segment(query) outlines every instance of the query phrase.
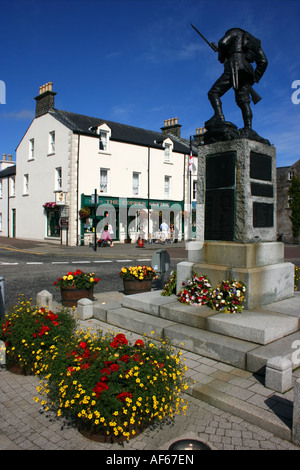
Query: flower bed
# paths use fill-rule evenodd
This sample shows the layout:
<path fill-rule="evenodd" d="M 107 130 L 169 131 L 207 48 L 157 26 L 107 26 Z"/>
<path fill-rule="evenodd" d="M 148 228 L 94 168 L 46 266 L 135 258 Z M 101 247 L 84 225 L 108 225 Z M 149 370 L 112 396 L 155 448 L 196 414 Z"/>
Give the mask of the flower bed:
<path fill-rule="evenodd" d="M 8 368 L 13 368 L 25 374 L 38 374 L 47 354 L 48 354 L 57 342 L 69 341 L 74 331 L 76 324 L 74 317 L 66 309 L 62 309 L 54 313 L 50 310 L 45 308 L 40 308 L 32 306 L 30 301 L 26 300 L 20 300 L 18 304 L 5 316 L 0 333 L 0 338 L 4 341 L 6 348 L 6 362 Z"/>
<path fill-rule="evenodd" d="M 114 441 L 128 440 L 151 423 L 185 411 L 186 405 L 180 395 L 182 390 L 188 388 L 184 382 L 184 368 L 180 362 L 180 353 L 175 353 L 169 345 L 163 342 L 155 344 L 150 340 L 139 340 L 131 346 L 124 334 L 112 335 L 92 334 L 88 332 L 81 332 L 73 337 L 69 344 L 57 344 L 53 350 L 51 360 L 46 363 L 43 371 L 44 379 L 38 388 L 40 396 L 36 400 L 56 411 L 57 415 L 72 420 L 80 430 L 88 431 L 91 438 L 98 436 Z"/>

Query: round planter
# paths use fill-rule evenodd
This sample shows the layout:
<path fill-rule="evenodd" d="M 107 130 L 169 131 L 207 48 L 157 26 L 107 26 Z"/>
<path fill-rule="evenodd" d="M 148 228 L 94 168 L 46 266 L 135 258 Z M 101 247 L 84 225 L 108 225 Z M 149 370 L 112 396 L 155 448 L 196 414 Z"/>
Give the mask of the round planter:
<path fill-rule="evenodd" d="M 90 423 L 85 422 L 81 420 L 76 420 L 76 427 L 79 433 L 86 438 L 96 442 L 107 443 L 121 443 L 127 440 L 127 437 L 121 436 L 114 436 L 112 435 L 108 436 L 103 430 L 99 430 L 95 427 L 90 425 Z M 136 437 L 143 432 L 145 428 L 141 426 L 132 427 L 131 432 L 134 428 L 135 434 L 129 436 L 129 440 Z"/>
<path fill-rule="evenodd" d="M 152 283 L 152 279 L 140 280 L 142 281 L 131 279 L 123 279 L 124 290 L 124 294 L 127 295 L 140 293 L 147 292 L 151 291 Z"/>
<path fill-rule="evenodd" d="M 12 359 L 9 359 L 6 355 L 6 369 L 10 372 L 19 375 L 29 376 L 30 375 L 34 375 L 34 373 L 30 371 L 27 367 L 22 367 L 21 364 L 16 361 Z"/>
<path fill-rule="evenodd" d="M 78 288 L 74 286 L 71 286 L 67 287 L 61 288 L 61 295 L 62 305 L 66 307 L 70 307 L 77 306 L 77 302 L 81 299 L 86 298 L 93 300 L 93 296 L 94 288 L 92 287 L 89 289 L 78 289 Z"/>

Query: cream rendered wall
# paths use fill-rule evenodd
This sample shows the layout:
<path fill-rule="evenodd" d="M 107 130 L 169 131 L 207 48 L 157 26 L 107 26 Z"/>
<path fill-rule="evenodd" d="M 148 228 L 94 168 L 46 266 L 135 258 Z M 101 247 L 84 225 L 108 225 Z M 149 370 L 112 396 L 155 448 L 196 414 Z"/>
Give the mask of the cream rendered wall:
<path fill-rule="evenodd" d="M 0 198 L 0 212 L 2 215 L 2 227 L 0 231 L 0 236 L 8 236 L 9 232 L 8 221 L 8 184 L 9 177 L 4 177 L 6 178 L 2 178 L 2 195 Z M 11 210 L 9 207 L 9 211 Z"/>
<path fill-rule="evenodd" d="M 43 240 L 46 236 L 46 212 L 42 206 L 46 202 L 51 202 L 55 201 L 55 168 L 62 167 L 62 190 L 68 193 L 68 167 L 69 147 L 68 138 L 69 130 L 49 114 L 47 114 L 34 120 L 24 136 L 17 149 L 16 156 L 17 165 L 16 184 L 16 195 L 15 199 L 16 207 L 16 235 L 18 238 L 33 239 L 39 239 Z M 48 147 L 49 137 L 49 132 L 55 131 L 55 153 L 50 156 Z M 28 195 L 23 195 L 23 182 L 25 173 L 29 175 L 29 188 Z M 29 161 L 29 143 L 30 139 L 34 139 L 34 159 Z"/>
<path fill-rule="evenodd" d="M 98 150 L 98 139 L 81 135 L 80 140 L 79 175 L 80 175 L 79 186 L 79 194 L 92 194 L 96 188 L 98 193 L 103 196 L 120 197 L 148 199 L 148 147 L 141 146 L 125 143 L 110 141 L 108 152 L 103 152 Z M 171 176 L 172 182 L 170 199 L 175 200 L 182 201 L 183 197 L 183 175 L 184 155 L 172 152 L 171 163 L 164 163 L 164 150 L 160 149 L 150 148 L 150 199 L 164 200 L 164 175 Z M 105 168 L 109 170 L 109 192 L 106 194 L 100 192 L 100 168 Z M 140 192 L 138 196 L 134 195 L 132 191 L 132 184 L 133 172 L 140 172 Z"/>

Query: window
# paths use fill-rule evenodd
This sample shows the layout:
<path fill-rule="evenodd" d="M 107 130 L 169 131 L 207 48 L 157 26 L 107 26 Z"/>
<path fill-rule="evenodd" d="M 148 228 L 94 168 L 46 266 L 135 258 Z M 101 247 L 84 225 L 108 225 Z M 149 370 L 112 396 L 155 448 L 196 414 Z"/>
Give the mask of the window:
<path fill-rule="evenodd" d="M 3 196 L 3 184 L 1 179 L 0 181 L 0 198 L 4 197 Z"/>
<path fill-rule="evenodd" d="M 108 124 L 104 123 L 97 127 L 97 133 L 99 136 L 99 151 L 102 152 L 109 152 L 109 145 L 111 134 L 111 129 L 106 125 Z"/>
<path fill-rule="evenodd" d="M 29 185 L 29 175 L 27 174 L 24 175 L 23 188 L 23 193 L 24 195 L 28 195 Z"/>
<path fill-rule="evenodd" d="M 34 139 L 30 139 L 29 144 L 29 160 L 30 160 L 34 159 Z"/>
<path fill-rule="evenodd" d="M 197 180 L 194 180 L 193 183 L 193 190 L 192 199 L 195 200 L 197 199 Z"/>
<path fill-rule="evenodd" d="M 291 181 L 294 175 L 294 172 L 293 171 L 289 171 L 288 174 L 288 181 Z"/>
<path fill-rule="evenodd" d="M 55 153 L 55 131 L 53 131 L 49 133 L 49 154 L 51 154 Z"/>
<path fill-rule="evenodd" d="M 99 133 L 99 150 L 106 151 L 108 150 L 108 133 L 106 131 L 100 130 Z"/>
<path fill-rule="evenodd" d="M 139 195 L 140 193 L 140 173 L 136 172 L 133 172 L 132 185 L 132 194 L 135 195 Z"/>
<path fill-rule="evenodd" d="M 171 148 L 172 148 L 171 144 L 167 143 L 165 144 L 164 157 L 164 161 L 166 162 L 170 162 L 171 158 Z"/>
<path fill-rule="evenodd" d="M 0 213 L 0 231 L 2 231 L 2 213 Z"/>
<path fill-rule="evenodd" d="M 100 171 L 100 192 L 103 193 L 108 193 L 108 176 L 109 170 L 107 169 L 101 168 Z"/>
<path fill-rule="evenodd" d="M 55 190 L 57 190 L 57 191 L 62 189 L 62 171 L 61 167 L 55 169 Z"/>
<path fill-rule="evenodd" d="M 10 196 L 15 196 L 15 177 L 11 177 L 9 181 L 10 181 L 10 190 L 9 192 Z"/>
<path fill-rule="evenodd" d="M 170 198 L 171 192 L 171 177 L 169 176 L 165 176 L 164 179 L 164 197 L 169 198 Z"/>

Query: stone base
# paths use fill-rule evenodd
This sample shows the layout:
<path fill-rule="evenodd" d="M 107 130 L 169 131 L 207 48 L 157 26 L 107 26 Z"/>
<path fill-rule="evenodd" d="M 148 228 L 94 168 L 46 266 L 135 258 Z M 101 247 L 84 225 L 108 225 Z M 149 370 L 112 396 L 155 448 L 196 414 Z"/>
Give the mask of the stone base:
<path fill-rule="evenodd" d="M 283 253 L 283 243 L 271 242 L 252 244 L 246 244 L 230 242 L 206 242 L 202 243 L 196 242 L 194 247 L 191 242 L 188 247 L 188 257 L 189 261 L 177 264 L 177 290 L 181 289 L 182 282 L 186 280 L 191 274 L 193 270 L 200 275 L 204 275 L 208 277 L 213 288 L 223 280 L 235 279 L 245 283 L 247 288 L 247 293 L 245 303 L 245 308 L 250 309 L 282 300 L 290 298 L 294 295 L 294 264 L 284 262 Z"/>

